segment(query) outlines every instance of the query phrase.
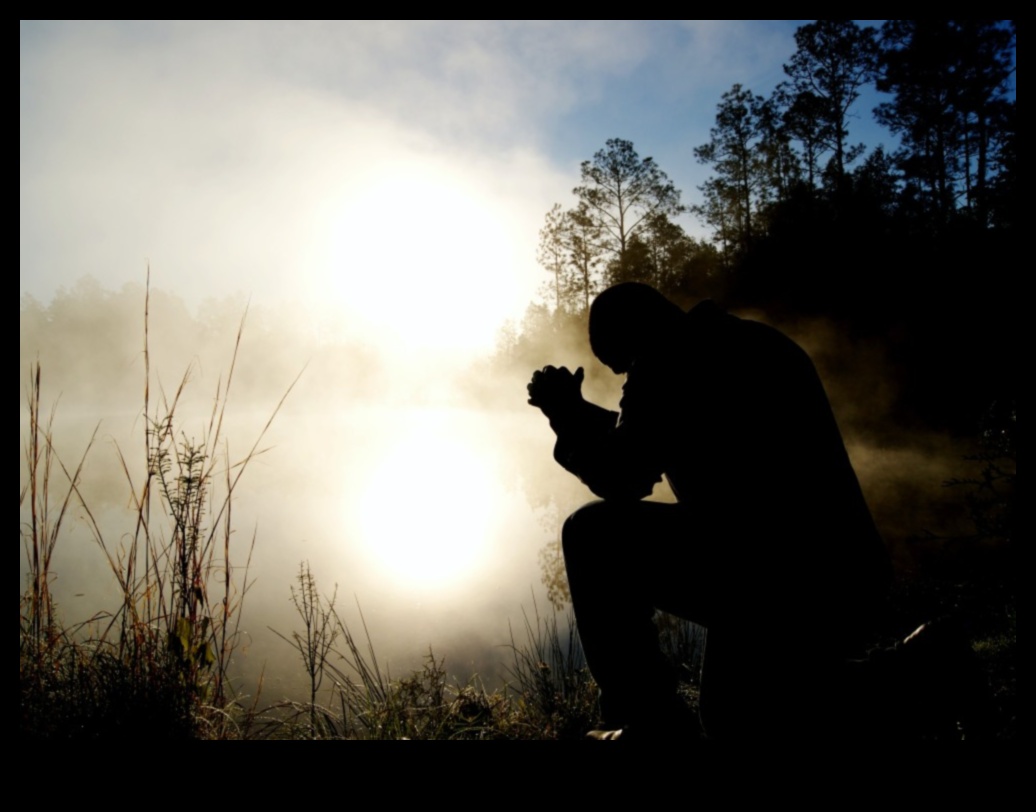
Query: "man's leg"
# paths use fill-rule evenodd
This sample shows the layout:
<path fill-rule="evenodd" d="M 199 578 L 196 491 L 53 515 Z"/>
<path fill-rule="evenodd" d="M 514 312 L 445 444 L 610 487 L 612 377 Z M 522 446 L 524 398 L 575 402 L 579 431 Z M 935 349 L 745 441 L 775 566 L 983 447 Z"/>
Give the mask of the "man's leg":
<path fill-rule="evenodd" d="M 575 615 L 587 663 L 601 691 L 602 714 L 609 728 L 629 725 L 664 726 L 678 709 L 675 675 L 659 649 L 657 631 L 652 618 L 657 607 L 703 623 L 709 596 L 695 570 L 708 566 L 705 561 L 695 560 L 685 508 L 673 504 L 601 501 L 586 505 L 567 519 L 562 532 L 562 542 Z M 700 612 L 695 611 L 695 602 L 701 601 Z"/>
<path fill-rule="evenodd" d="M 791 582 L 771 547 L 753 547 L 699 521 L 684 506 L 647 502 L 603 502 L 586 505 L 566 520 L 562 539 L 574 610 L 588 665 L 600 688 L 603 720 L 608 727 L 639 726 L 666 730 L 679 711 L 675 676 L 660 651 L 653 616 L 657 608 L 708 627 L 701 686 L 702 723 L 710 737 L 753 741 L 779 730 L 816 728 L 815 712 L 826 707 L 821 698 L 832 686 L 827 661 L 818 657 L 824 647 L 817 648 L 786 592 Z"/>

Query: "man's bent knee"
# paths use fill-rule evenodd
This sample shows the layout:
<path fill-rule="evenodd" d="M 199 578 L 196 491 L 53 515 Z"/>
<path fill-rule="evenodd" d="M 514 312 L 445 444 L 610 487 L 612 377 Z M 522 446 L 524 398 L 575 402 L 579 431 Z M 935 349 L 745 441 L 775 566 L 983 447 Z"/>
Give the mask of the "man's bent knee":
<path fill-rule="evenodd" d="M 588 552 L 595 555 L 599 555 L 606 551 L 610 542 L 625 534 L 625 529 L 629 526 L 633 511 L 630 506 L 638 504 L 608 500 L 597 500 L 584 505 L 569 516 L 562 527 L 562 546 L 566 559 Z"/>

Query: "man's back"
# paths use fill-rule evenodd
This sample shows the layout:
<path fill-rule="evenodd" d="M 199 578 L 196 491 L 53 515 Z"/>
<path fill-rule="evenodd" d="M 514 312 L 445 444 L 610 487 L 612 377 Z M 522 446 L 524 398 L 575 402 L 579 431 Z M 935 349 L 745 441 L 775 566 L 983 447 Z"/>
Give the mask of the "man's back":
<path fill-rule="evenodd" d="M 647 444 L 680 500 L 701 510 L 724 511 L 747 500 L 767 510 L 766 516 L 740 514 L 729 518 L 750 526 L 754 522 L 827 532 L 876 534 L 822 384 L 810 359 L 798 345 L 772 327 L 726 314 L 710 302 L 703 302 L 687 314 L 684 326 L 670 345 L 636 362 L 629 373 L 621 405 L 620 430 L 639 436 L 635 442 Z"/>
<path fill-rule="evenodd" d="M 867 506 L 819 376 L 807 354 L 789 338 L 770 326 L 729 315 L 707 300 L 691 310 L 671 344 L 631 368 L 624 391 L 619 429 L 643 434 L 678 499 L 703 521 L 737 540 L 743 551 L 758 557 L 762 570 L 779 571 L 800 584 L 807 581 L 814 596 L 829 585 L 832 599 L 855 601 L 884 580 L 888 566 L 886 552 Z"/>

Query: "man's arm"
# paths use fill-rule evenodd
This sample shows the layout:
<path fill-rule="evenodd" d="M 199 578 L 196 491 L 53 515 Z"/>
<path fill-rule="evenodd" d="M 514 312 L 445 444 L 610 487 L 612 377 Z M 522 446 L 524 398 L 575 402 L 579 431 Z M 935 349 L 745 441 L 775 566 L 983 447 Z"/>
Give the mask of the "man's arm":
<path fill-rule="evenodd" d="M 582 367 L 574 374 L 565 368 L 547 367 L 534 375 L 529 387 L 529 403 L 539 407 L 546 414 L 557 437 L 554 452 L 556 461 L 586 484 L 596 495 L 604 499 L 636 500 L 649 496 L 662 477 L 659 465 L 651 459 L 647 448 L 640 445 L 627 426 L 620 424 L 619 414 L 583 400 L 580 390 L 583 374 Z"/>

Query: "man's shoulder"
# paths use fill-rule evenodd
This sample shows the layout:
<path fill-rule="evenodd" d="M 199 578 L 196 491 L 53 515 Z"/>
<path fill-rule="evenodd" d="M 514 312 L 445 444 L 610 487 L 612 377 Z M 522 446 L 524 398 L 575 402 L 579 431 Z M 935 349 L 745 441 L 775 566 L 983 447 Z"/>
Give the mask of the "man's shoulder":
<path fill-rule="evenodd" d="M 772 329 L 763 324 L 732 314 L 711 299 L 701 301 L 685 314 L 683 335 L 687 346 L 714 351 L 723 347 L 733 349 L 734 345 L 749 341 L 765 341 L 769 337 L 765 334 Z"/>
<path fill-rule="evenodd" d="M 809 361 L 808 355 L 798 343 L 778 328 L 765 322 L 731 313 L 712 300 L 702 300 L 686 314 L 685 346 L 699 354 L 704 353 L 719 363 L 733 362 L 737 359 L 747 362 L 754 362 L 765 365 Z"/>
<path fill-rule="evenodd" d="M 691 308 L 686 314 L 685 319 L 686 323 L 702 323 L 731 315 L 721 307 L 713 299 L 703 299 Z"/>
<path fill-rule="evenodd" d="M 757 318 L 736 315 L 711 299 L 704 299 L 690 309 L 685 316 L 685 325 L 695 327 L 719 329 L 724 328 L 782 341 L 795 343 L 779 328 Z"/>

